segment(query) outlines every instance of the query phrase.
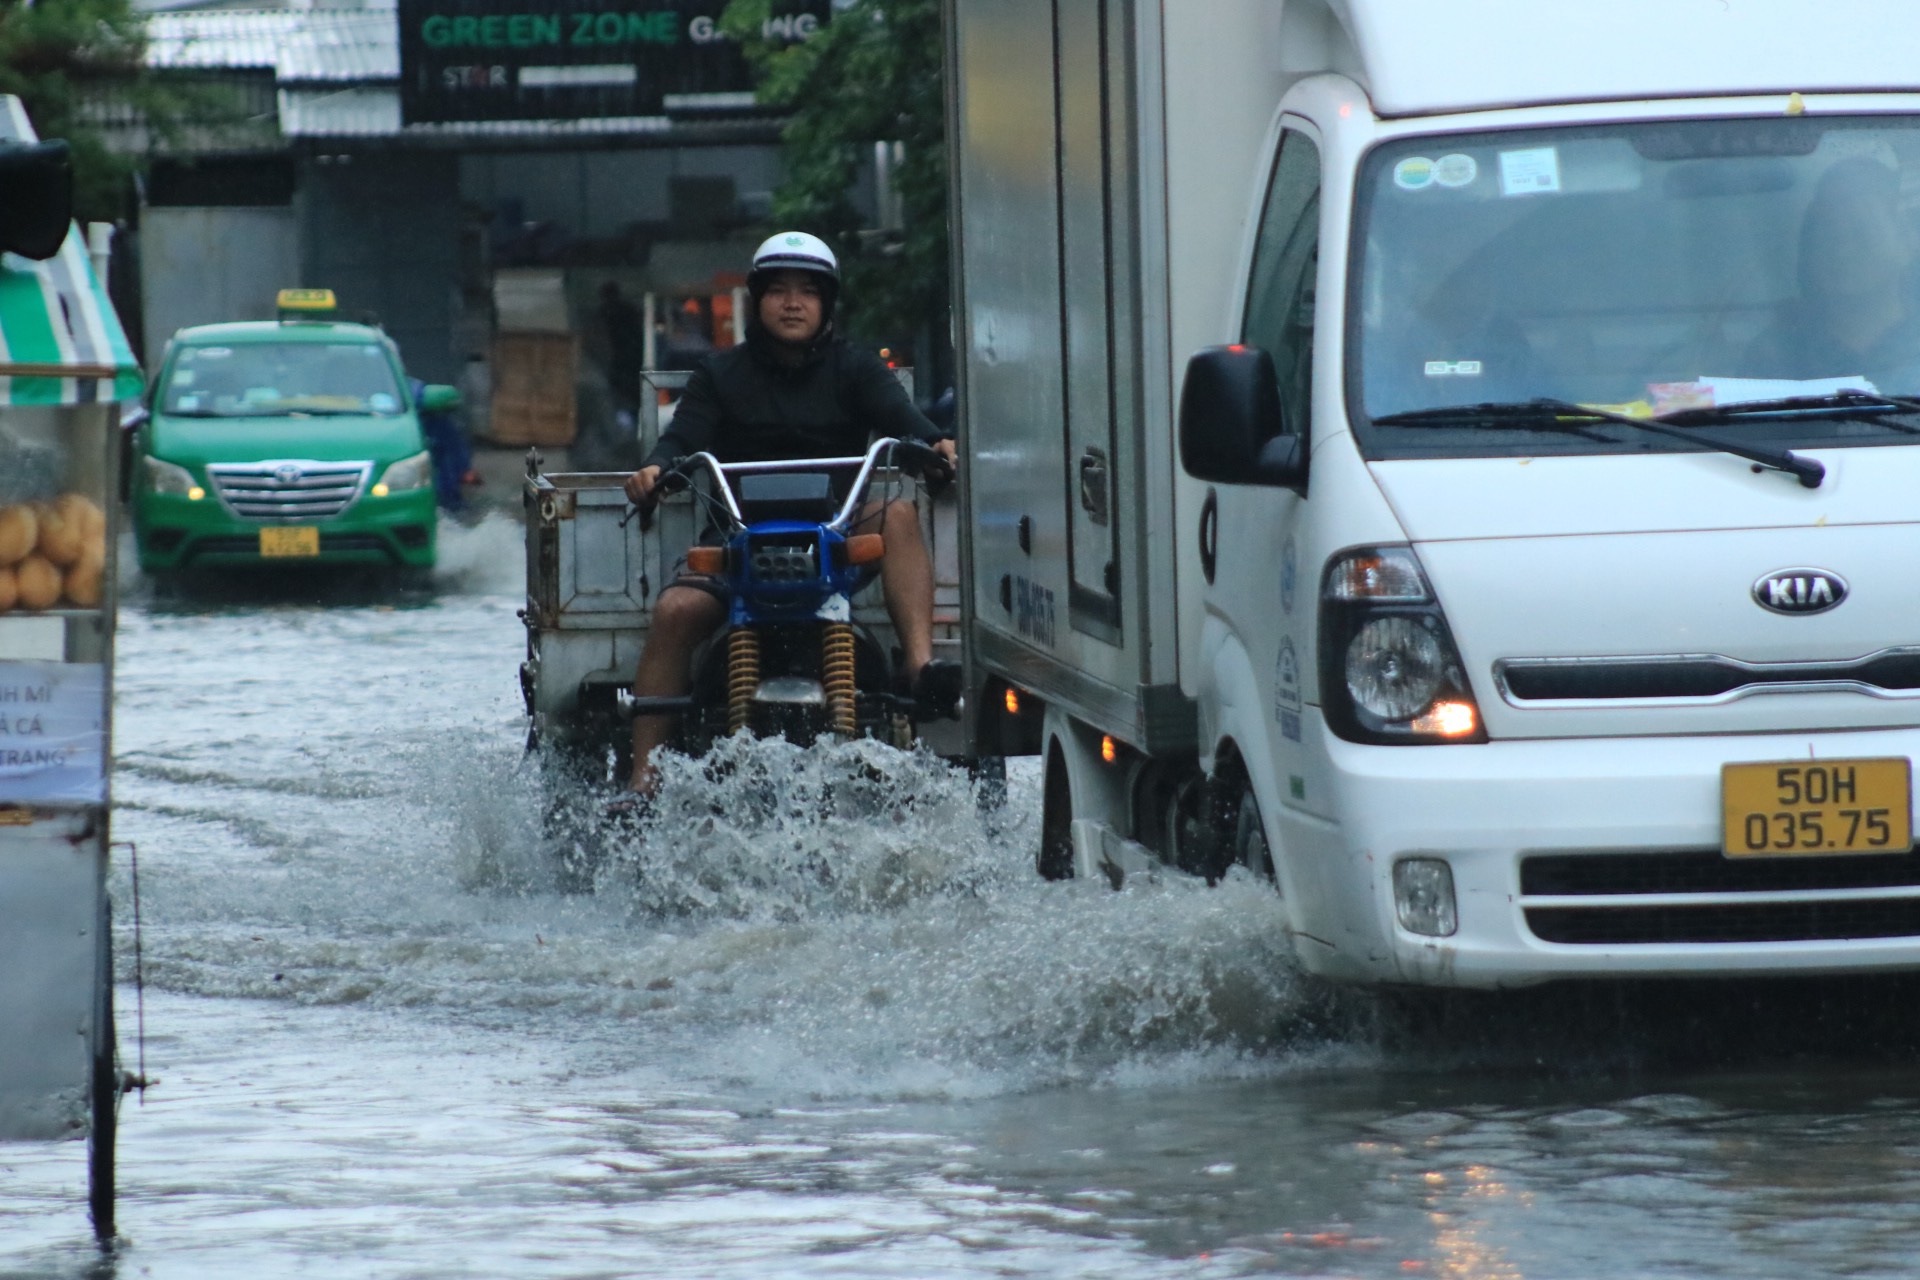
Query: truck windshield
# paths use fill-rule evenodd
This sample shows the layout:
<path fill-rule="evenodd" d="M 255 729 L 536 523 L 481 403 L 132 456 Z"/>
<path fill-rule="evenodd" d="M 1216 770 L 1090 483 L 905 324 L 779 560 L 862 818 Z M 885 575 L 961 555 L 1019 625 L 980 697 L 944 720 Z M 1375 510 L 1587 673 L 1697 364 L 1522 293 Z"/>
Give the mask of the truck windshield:
<path fill-rule="evenodd" d="M 1716 435 L 1787 448 L 1920 443 L 1920 415 L 1901 401 L 1920 395 L 1920 126 L 1899 117 L 1726 119 L 1425 137 L 1379 145 L 1364 163 L 1358 194 L 1346 388 L 1354 426 L 1369 457 L 1619 452 L 1717 447 L 1601 421 L 1569 431 L 1563 415 L 1520 411 L 1531 400 L 1553 400 L 1700 426 Z"/>
<path fill-rule="evenodd" d="M 396 415 L 404 410 L 403 390 L 382 346 L 374 343 L 285 343 L 185 346 L 177 352 L 157 393 L 161 412 L 172 415 L 208 417 L 296 417 L 330 415 Z"/>

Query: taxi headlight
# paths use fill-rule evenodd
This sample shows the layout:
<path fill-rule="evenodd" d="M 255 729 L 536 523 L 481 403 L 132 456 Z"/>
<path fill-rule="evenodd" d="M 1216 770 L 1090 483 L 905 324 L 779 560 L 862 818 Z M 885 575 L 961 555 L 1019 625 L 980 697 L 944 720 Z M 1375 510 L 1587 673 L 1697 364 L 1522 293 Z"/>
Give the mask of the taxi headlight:
<path fill-rule="evenodd" d="M 428 487 L 433 483 L 433 466 L 430 452 L 422 452 L 389 465 L 382 474 L 375 490 L 383 488 L 390 493 L 400 493 Z"/>
<path fill-rule="evenodd" d="M 149 456 L 143 459 L 148 488 L 156 494 L 187 496 L 197 487 L 197 482 L 190 471 L 179 465 Z"/>

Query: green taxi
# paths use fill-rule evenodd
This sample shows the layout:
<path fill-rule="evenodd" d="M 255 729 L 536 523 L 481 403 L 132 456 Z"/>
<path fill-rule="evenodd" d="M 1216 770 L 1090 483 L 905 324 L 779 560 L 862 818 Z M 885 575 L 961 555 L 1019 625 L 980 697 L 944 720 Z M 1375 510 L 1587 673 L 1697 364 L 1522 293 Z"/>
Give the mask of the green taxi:
<path fill-rule="evenodd" d="M 166 347 L 147 411 L 133 438 L 129 497 L 141 568 L 149 573 L 243 565 L 356 564 L 421 569 L 434 565 L 436 545 L 434 466 L 396 346 L 379 327 L 333 319 L 331 296 L 323 290 L 282 293 L 280 321 L 209 324 L 179 330 Z M 452 387 L 425 387 L 419 404 L 430 410 L 450 408 L 456 397 Z"/>

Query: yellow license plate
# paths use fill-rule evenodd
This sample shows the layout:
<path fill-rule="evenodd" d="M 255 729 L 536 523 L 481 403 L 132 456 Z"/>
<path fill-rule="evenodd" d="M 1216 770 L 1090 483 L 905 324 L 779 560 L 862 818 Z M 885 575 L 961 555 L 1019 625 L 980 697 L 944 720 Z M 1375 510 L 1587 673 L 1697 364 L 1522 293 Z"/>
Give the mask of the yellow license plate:
<path fill-rule="evenodd" d="M 319 552 L 319 530 L 314 527 L 276 527 L 259 530 L 259 553 L 264 557 L 286 557 L 317 556 Z"/>
<path fill-rule="evenodd" d="M 1722 769 L 1723 851 L 1729 857 L 1809 856 L 1907 852 L 1912 846 L 1910 823 L 1910 760 L 1896 759 L 1807 760 L 1728 764 Z"/>

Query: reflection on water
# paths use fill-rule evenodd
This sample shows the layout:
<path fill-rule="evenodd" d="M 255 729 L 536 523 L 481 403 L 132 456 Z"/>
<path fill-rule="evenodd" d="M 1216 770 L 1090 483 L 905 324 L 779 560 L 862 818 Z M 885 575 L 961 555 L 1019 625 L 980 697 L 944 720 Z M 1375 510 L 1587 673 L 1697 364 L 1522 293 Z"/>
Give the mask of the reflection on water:
<path fill-rule="evenodd" d="M 516 529 L 484 525 L 450 535 L 438 584 L 396 599 L 135 598 L 122 631 L 117 835 L 140 846 L 152 1096 L 123 1116 L 120 1277 L 249 1277 L 305 1271 L 374 1276 L 1355 1276 L 1552 1277 L 1902 1275 L 1920 1246 L 1920 1085 L 1912 1076 L 1911 986 L 1639 987 L 1432 1000 L 1332 993 L 1289 968 L 1272 892 L 1251 881 L 1133 880 L 1125 892 L 1034 879 L 1036 779 L 1017 769 L 1006 808 L 983 810 L 966 778 L 936 761 L 857 745 L 813 751 L 738 742 L 715 763 L 674 762 L 662 810 L 644 825 L 595 828 L 592 892 L 561 892 L 539 769 L 521 755 Z M 0 1277 L 91 1275 L 78 1146 L 0 1148 Z"/>

